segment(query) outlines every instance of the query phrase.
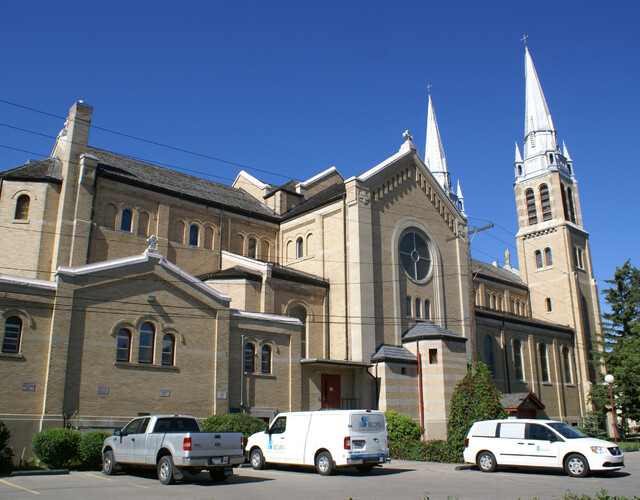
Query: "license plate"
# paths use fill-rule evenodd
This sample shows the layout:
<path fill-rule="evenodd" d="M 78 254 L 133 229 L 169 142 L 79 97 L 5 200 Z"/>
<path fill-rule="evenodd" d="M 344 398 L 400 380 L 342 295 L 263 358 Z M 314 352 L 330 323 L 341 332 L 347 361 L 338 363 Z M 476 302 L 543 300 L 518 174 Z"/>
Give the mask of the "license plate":
<path fill-rule="evenodd" d="M 229 462 L 229 457 L 225 456 L 223 457 L 211 457 L 209 460 L 209 464 L 212 465 L 219 465 L 228 464 Z"/>

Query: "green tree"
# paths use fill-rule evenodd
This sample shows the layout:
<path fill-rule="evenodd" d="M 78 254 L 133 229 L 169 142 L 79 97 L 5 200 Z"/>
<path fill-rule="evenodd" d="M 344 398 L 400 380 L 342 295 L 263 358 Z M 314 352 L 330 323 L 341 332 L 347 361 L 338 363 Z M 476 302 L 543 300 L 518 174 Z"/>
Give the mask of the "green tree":
<path fill-rule="evenodd" d="M 601 368 L 597 383 L 590 392 L 590 399 L 594 404 L 596 412 L 602 420 L 610 410 L 609 388 L 602 384 L 604 373 L 613 375 L 615 379 L 612 387 L 614 394 L 614 405 L 622 419 L 623 431 L 627 431 L 627 419 L 640 419 L 640 271 L 627 260 L 621 268 L 616 268 L 613 279 L 605 281 L 612 287 L 602 290 L 605 300 L 609 306 L 610 312 L 603 314 L 602 329 L 597 342 L 598 348 L 593 352 L 594 362 Z"/>
<path fill-rule="evenodd" d="M 10 437 L 10 432 L 8 428 L 4 422 L 0 421 L 0 473 L 8 472 L 11 470 L 12 466 L 13 453 L 12 448 L 8 444 Z"/>
<path fill-rule="evenodd" d="M 384 413 L 387 421 L 388 435 L 389 441 L 399 442 L 400 441 L 420 441 L 424 432 L 423 428 L 410 417 L 399 413 L 395 410 L 389 410 Z"/>
<path fill-rule="evenodd" d="M 501 402 L 501 395 L 490 378 L 490 371 L 487 365 L 479 361 L 474 372 L 470 365 L 467 373 L 458 385 L 455 390 L 450 403 L 450 412 L 447 429 L 449 448 L 454 459 L 461 461 L 464 447 L 464 441 L 472 424 L 477 421 L 491 419 L 506 418 L 507 413 Z"/>

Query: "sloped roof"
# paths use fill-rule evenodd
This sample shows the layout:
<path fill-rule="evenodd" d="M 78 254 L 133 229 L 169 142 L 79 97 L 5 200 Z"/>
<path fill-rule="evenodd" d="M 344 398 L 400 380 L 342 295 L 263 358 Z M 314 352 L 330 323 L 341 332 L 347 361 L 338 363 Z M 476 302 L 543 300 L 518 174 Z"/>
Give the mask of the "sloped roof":
<path fill-rule="evenodd" d="M 535 404 L 541 409 L 545 409 L 545 405 L 535 397 L 532 393 L 528 392 L 521 392 L 519 393 L 506 393 L 501 395 L 501 402 L 505 409 L 510 410 L 515 410 L 522 404 L 527 400 L 531 400 Z"/>
<path fill-rule="evenodd" d="M 371 362 L 380 362 L 387 361 L 411 364 L 417 364 L 417 357 L 412 353 L 403 347 L 394 346 L 383 344 L 378 349 L 375 354 L 371 358 Z"/>
<path fill-rule="evenodd" d="M 333 202 L 342 198 L 345 192 L 345 187 L 343 183 L 338 183 L 330 186 L 308 199 L 304 200 L 282 215 L 282 220 L 287 220 L 316 209 L 322 206 Z"/>
<path fill-rule="evenodd" d="M 192 199 L 197 202 L 218 206 L 231 208 L 238 212 L 242 212 L 273 220 L 277 219 L 275 212 L 244 191 L 229 186 L 140 161 L 99 149 L 88 147 L 87 152 L 97 157 L 100 175 L 123 182 L 141 185 L 149 188 L 185 199 Z"/>
<path fill-rule="evenodd" d="M 274 264 L 268 264 L 271 269 L 271 277 L 276 279 L 319 286 L 329 288 L 329 280 L 320 277 L 315 275 L 287 267 Z M 262 271 L 242 266 L 234 266 L 218 271 L 210 272 L 196 277 L 203 281 L 221 279 L 244 279 L 256 281 L 262 281 Z M 262 267 L 265 263 L 260 263 Z"/>
<path fill-rule="evenodd" d="M 472 272 L 474 276 L 479 275 L 487 279 L 496 281 L 518 287 L 518 288 L 527 289 L 527 285 L 520 279 L 519 275 L 507 269 L 498 267 L 478 260 L 472 259 L 471 265 L 472 267 Z"/>
<path fill-rule="evenodd" d="M 441 327 L 429 321 L 418 321 L 415 325 L 407 330 L 402 336 L 402 342 L 412 341 L 426 339 L 437 339 L 450 340 L 460 342 L 466 342 L 467 339 L 458 334 Z"/>
<path fill-rule="evenodd" d="M 46 158 L 44 159 L 30 162 L 24 165 L 0 173 L 0 177 L 7 179 L 36 180 L 62 182 L 62 166 L 61 161 L 55 158 Z"/>

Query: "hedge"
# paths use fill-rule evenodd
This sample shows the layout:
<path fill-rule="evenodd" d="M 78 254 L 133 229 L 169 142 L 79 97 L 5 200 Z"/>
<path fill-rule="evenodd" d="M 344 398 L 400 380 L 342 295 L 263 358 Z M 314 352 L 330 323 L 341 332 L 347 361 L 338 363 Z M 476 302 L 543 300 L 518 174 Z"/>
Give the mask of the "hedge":
<path fill-rule="evenodd" d="M 8 442 L 10 438 L 10 432 L 8 428 L 4 422 L 0 421 L 0 473 L 8 472 L 12 469 L 13 463 L 13 453 L 12 448 L 8 446 Z"/>
<path fill-rule="evenodd" d="M 105 439 L 113 434 L 109 432 L 105 431 L 93 431 L 82 436 L 78 447 L 79 457 L 83 466 L 91 470 L 99 470 L 102 466 L 102 447 Z"/>
<path fill-rule="evenodd" d="M 67 466 L 78 459 L 78 449 L 81 438 L 79 433 L 74 430 L 62 428 L 54 428 L 41 431 L 34 436 L 32 442 L 32 448 L 39 461 L 49 468 L 61 468 Z"/>
<path fill-rule="evenodd" d="M 245 443 L 250 435 L 267 429 L 267 424 L 263 421 L 259 419 L 243 413 L 234 413 L 232 414 L 220 414 L 209 417 L 201 422 L 200 427 L 203 432 L 242 432 L 244 437 Z"/>

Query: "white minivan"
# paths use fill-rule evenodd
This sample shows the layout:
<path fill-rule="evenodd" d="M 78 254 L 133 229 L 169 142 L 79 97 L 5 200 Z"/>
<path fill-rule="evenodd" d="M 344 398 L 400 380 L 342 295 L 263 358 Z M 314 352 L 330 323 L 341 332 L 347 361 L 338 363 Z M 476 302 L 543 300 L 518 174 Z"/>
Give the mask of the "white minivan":
<path fill-rule="evenodd" d="M 368 473 L 375 466 L 389 461 L 389 452 L 385 412 L 372 410 L 325 410 L 321 411 L 293 412 L 278 414 L 266 431 L 256 433 L 249 437 L 246 448 L 250 462 L 254 469 L 263 469 L 266 463 L 316 466 L 317 471 L 323 475 L 330 475 L 336 467 L 355 466 L 361 473 Z"/>
<path fill-rule="evenodd" d="M 501 465 L 564 468 L 567 474 L 576 477 L 584 477 L 591 471 L 607 471 L 618 470 L 624 466 L 624 457 L 619 447 L 610 442 L 585 436 L 576 429 L 560 422 L 544 420 L 525 419 L 482 420 L 473 424 L 465 441 L 464 460 L 469 463 L 475 463 L 482 472 L 491 472 Z"/>

